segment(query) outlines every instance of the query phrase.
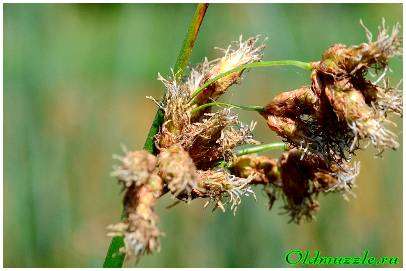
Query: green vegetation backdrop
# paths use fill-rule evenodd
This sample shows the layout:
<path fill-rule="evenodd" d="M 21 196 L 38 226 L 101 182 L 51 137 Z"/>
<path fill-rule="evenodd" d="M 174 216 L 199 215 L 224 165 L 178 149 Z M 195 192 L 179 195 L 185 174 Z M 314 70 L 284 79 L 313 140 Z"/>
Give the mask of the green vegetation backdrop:
<path fill-rule="evenodd" d="M 113 162 L 112 153 L 121 153 L 120 142 L 132 149 L 141 149 L 155 112 L 155 104 L 144 96 L 160 97 L 164 87 L 156 80 L 157 72 L 167 75 L 175 60 L 194 9 L 192 4 L 107 5 L 33 4 L 4 4 L 4 266 L 9 267 L 101 267 L 110 240 L 106 235 L 105 226 L 118 220 L 121 209 L 120 186 L 109 176 Z M 162 252 L 142 259 L 139 266 L 150 267 L 266 267 L 286 266 L 281 257 L 283 252 L 291 248 L 318 249 L 325 255 L 360 255 L 363 249 L 369 249 L 374 256 L 402 256 L 402 150 L 384 153 L 384 159 L 375 159 L 371 149 L 357 156 L 361 162 L 361 173 L 357 181 L 356 198 L 346 203 L 339 194 L 321 198 L 321 209 L 316 221 L 299 225 L 287 224 L 288 216 L 278 216 L 280 205 L 268 212 L 265 198 L 258 189 L 258 202 L 247 198 L 235 217 L 230 213 L 211 212 L 199 201 L 166 209 L 171 200 L 168 196 L 159 204 L 160 226 L 167 236 L 162 239 Z M 212 4 L 209 8 L 192 56 L 192 63 L 196 64 L 205 56 L 213 58 L 219 55 L 212 47 L 225 47 L 241 34 L 245 37 L 262 33 L 269 37 L 265 60 L 290 59 L 309 61 L 319 59 L 323 50 L 333 43 L 357 44 L 366 40 L 358 21 L 362 19 L 371 30 L 376 30 L 383 16 L 389 25 L 402 21 L 402 4 Z M 223 99 L 240 104 L 262 104 L 281 91 L 296 88 L 309 82 L 308 73 L 294 68 L 281 67 L 251 71 L 241 85 L 232 89 Z M 245 112 L 242 120 L 258 119 L 256 133 L 265 143 L 277 139 L 263 121 L 253 113 Z M 402 74 L 402 60 L 392 60 L 393 82 L 399 81 Z M 401 136 L 402 126 L 400 121 L 397 131 Z"/>

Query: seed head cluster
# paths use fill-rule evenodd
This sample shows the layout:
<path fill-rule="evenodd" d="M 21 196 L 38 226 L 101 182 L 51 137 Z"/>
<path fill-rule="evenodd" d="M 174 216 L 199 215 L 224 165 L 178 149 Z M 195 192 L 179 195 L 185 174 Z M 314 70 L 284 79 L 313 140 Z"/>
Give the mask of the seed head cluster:
<path fill-rule="evenodd" d="M 386 149 L 396 149 L 399 145 L 395 134 L 387 128 L 387 124 L 393 124 L 387 117 L 392 114 L 402 115 L 403 106 L 401 92 L 389 86 L 389 81 L 383 79 L 388 68 L 387 64 L 390 58 L 401 54 L 401 40 L 399 36 L 399 24 L 395 26 L 390 34 L 383 23 L 379 30 L 376 41 L 373 41 L 371 32 L 367 30 L 368 43 L 348 47 L 342 44 L 336 44 L 327 49 L 323 54 L 321 61 L 312 63 L 311 85 L 277 95 L 266 107 L 262 114 L 267 120 L 269 127 L 295 147 L 302 147 L 324 156 L 329 160 L 338 160 L 347 157 L 362 146 L 362 142 L 372 143 L 380 153 Z M 372 82 L 365 77 L 369 73 L 375 73 L 379 80 Z"/>
<path fill-rule="evenodd" d="M 240 122 L 238 115 L 229 108 L 213 110 L 214 101 L 240 81 L 245 69 L 236 69 L 242 65 L 261 61 L 264 47 L 260 36 L 238 41 L 223 50 L 223 56 L 213 61 L 205 59 L 202 63 L 191 69 L 188 77 L 179 79 L 174 73 L 171 78 L 158 77 L 167 90 L 164 99 L 158 104 L 164 113 L 164 122 L 155 138 L 156 155 L 142 151 L 126 152 L 124 156 L 118 157 L 120 164 L 114 168 L 112 175 L 122 184 L 124 192 L 125 220 L 109 227 L 110 235 L 123 235 L 125 243 L 125 254 L 138 258 L 143 254 L 159 250 L 159 238 L 162 234 L 157 227 L 158 217 L 154 208 L 159 197 L 168 192 L 178 201 L 188 202 L 197 198 L 207 199 L 205 206 L 211 204 L 213 209 L 230 210 L 235 214 L 244 197 L 256 198 L 253 185 L 261 185 L 269 198 L 269 208 L 279 198 L 283 203 L 283 209 L 293 222 L 299 223 L 304 219 L 312 219 L 319 208 L 317 198 L 320 193 L 340 192 L 346 197 L 351 194 L 355 179 L 360 169 L 359 162 L 351 161 L 357 151 L 369 143 L 375 146 L 379 153 L 386 149 L 395 149 L 399 146 L 395 133 L 387 129 L 390 115 L 402 115 L 403 108 L 401 92 L 390 85 L 387 76 L 389 59 L 401 53 L 401 41 L 398 24 L 389 32 L 383 21 L 375 41 L 369 30 L 363 24 L 367 34 L 367 42 L 356 46 L 336 44 L 327 49 L 320 60 L 311 63 L 312 70 L 309 84 L 298 89 L 281 93 L 274 98 L 258 112 L 264 117 L 269 127 L 285 141 L 286 149 L 278 159 L 258 154 L 237 155 L 236 148 L 258 143 L 253 136 L 254 123 L 247 125 Z M 370 73 L 375 77 L 374 81 L 367 79 Z"/>

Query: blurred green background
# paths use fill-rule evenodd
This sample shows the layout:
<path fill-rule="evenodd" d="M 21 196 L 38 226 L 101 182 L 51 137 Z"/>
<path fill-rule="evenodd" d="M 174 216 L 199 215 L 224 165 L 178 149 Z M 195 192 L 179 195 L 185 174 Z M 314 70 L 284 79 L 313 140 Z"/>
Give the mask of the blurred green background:
<path fill-rule="evenodd" d="M 156 79 L 158 71 L 167 75 L 174 63 L 195 5 L 191 4 L 106 5 L 62 4 L 4 4 L 4 266 L 9 267 L 101 267 L 109 242 L 105 227 L 119 219 L 121 208 L 120 186 L 109 176 L 113 162 L 112 154 L 121 153 L 120 142 L 132 149 L 141 149 L 156 108 L 145 96 L 161 97 L 163 87 Z M 288 217 L 279 215 L 281 205 L 268 212 L 266 197 L 257 189 L 258 202 L 247 198 L 235 217 L 229 212 L 225 214 L 203 208 L 203 203 L 198 201 L 166 209 L 172 200 L 167 196 L 159 203 L 160 227 L 166 234 L 162 239 L 162 252 L 142 258 L 138 266 L 151 267 L 269 267 L 286 266 L 282 258 L 283 252 L 292 248 L 319 249 L 323 255 L 342 256 L 359 256 L 365 248 L 376 256 L 402 256 L 402 150 L 385 152 L 383 159 L 373 158 L 374 150 L 369 149 L 356 157 L 361 161 L 361 172 L 355 190 L 357 197 L 347 202 L 338 193 L 321 197 L 321 208 L 316 221 L 300 225 L 288 224 Z M 319 59 L 323 50 L 333 43 L 357 44 L 367 40 L 359 23 L 360 18 L 375 33 L 383 16 L 389 26 L 402 21 L 402 5 L 397 4 L 212 4 L 209 8 L 190 62 L 196 64 L 206 56 L 211 59 L 220 55 L 213 47 L 226 47 L 241 34 L 245 37 L 262 33 L 269 37 L 264 59 L 293 59 L 307 61 Z M 309 82 L 309 73 L 294 68 L 277 67 L 250 71 L 241 85 L 233 89 L 222 99 L 243 104 L 262 104 L 281 91 L 296 88 Z M 256 134 L 261 141 L 270 142 L 277 139 L 261 119 L 249 112 L 240 112 L 244 121 L 257 120 Z M 391 61 L 393 83 L 399 81 L 402 74 L 402 59 Z M 402 137 L 402 123 L 398 121 L 397 133 Z"/>

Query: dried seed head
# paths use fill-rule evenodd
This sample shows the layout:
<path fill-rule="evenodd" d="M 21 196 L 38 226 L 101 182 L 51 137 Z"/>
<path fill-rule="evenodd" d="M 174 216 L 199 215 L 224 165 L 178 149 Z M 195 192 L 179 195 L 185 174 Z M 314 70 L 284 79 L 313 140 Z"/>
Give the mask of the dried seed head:
<path fill-rule="evenodd" d="M 149 179 L 148 183 L 138 186 L 133 185 L 127 188 L 124 198 L 124 204 L 126 216 L 126 220 L 124 221 L 108 227 L 109 235 L 115 236 L 119 235 L 124 237 L 125 246 L 122 252 L 126 254 L 129 257 L 134 257 L 137 259 L 145 253 L 151 253 L 159 250 L 159 238 L 162 234 L 157 227 L 158 217 L 154 210 L 154 206 L 158 197 L 162 194 L 163 184 L 159 176 L 153 174 Z"/>
<path fill-rule="evenodd" d="M 313 89 L 322 100 L 324 92 L 339 119 L 347 122 L 355 135 L 354 141 L 364 138 L 369 138 L 379 151 L 386 148 L 396 148 L 398 144 L 393 134 L 383 127 L 388 113 L 394 113 L 401 114 L 403 107 L 401 96 L 398 92 L 388 86 L 388 81 L 384 80 L 383 88 L 377 85 L 384 77 L 386 73 L 388 60 L 392 57 L 401 54 L 401 40 L 399 36 L 399 24 L 395 25 L 390 35 L 383 20 L 382 25 L 379 29 L 376 41 L 372 41 L 372 33 L 364 26 L 367 33 L 368 42 L 360 45 L 347 48 L 343 45 L 336 45 L 330 48 L 324 53 L 322 61 L 314 64 Z M 365 78 L 366 71 L 372 67 L 376 72 L 383 70 L 377 81 L 372 83 Z"/>
<path fill-rule="evenodd" d="M 188 152 L 196 165 L 199 169 L 206 169 L 212 167 L 219 159 L 232 157 L 231 153 L 232 149 L 239 145 L 256 143 L 252 137 L 252 131 L 255 125 L 247 126 L 239 122 L 236 114 L 232 113 L 230 109 L 224 109 L 214 113 L 206 113 L 202 115 L 197 119 L 191 120 L 191 107 L 187 105 L 188 99 L 184 98 L 188 95 L 179 94 L 180 90 L 176 81 L 169 81 L 161 78 L 168 90 L 163 106 L 165 113 L 164 122 L 159 133 L 155 139 L 158 149 L 164 149 L 174 145 L 180 145 Z"/>
<path fill-rule="evenodd" d="M 317 169 L 316 164 L 324 162 L 322 161 L 312 161 L 316 157 L 304 155 L 299 150 L 293 149 L 288 152 L 283 154 L 279 161 L 279 165 L 281 173 L 282 183 L 282 187 L 285 203 L 284 209 L 290 216 L 292 221 L 299 224 L 303 218 L 312 219 L 319 206 L 316 198 L 318 191 L 314 190 L 314 186 L 312 186 L 311 180 L 313 176 L 313 170 Z"/>
<path fill-rule="evenodd" d="M 376 41 L 373 41 L 371 32 L 367 30 L 368 43 L 363 43 L 356 46 L 348 47 L 342 44 L 336 44 L 327 49 L 323 55 L 321 62 L 314 65 L 320 70 L 327 74 L 330 74 L 336 76 L 345 76 L 349 74 L 353 75 L 357 73 L 361 74 L 367 69 L 372 66 L 378 70 L 383 69 L 387 66 L 388 60 L 394 56 L 401 55 L 402 49 L 400 34 L 400 25 L 396 24 L 393 28 L 391 33 L 389 33 L 383 19 L 381 27 L 379 27 Z"/>
<path fill-rule="evenodd" d="M 112 175 L 117 178 L 119 182 L 123 183 L 125 187 L 129 187 L 133 184 L 139 186 L 146 183 L 149 179 L 156 166 L 156 157 L 146 151 L 142 150 L 143 151 L 138 151 L 128 152 L 123 156 L 115 156 L 115 158 L 121 161 L 121 165 L 115 166 Z"/>
<path fill-rule="evenodd" d="M 215 205 L 213 210 L 220 208 L 224 213 L 225 211 L 224 205 L 231 204 L 230 208 L 234 215 L 242 201 L 242 196 L 250 196 L 252 195 L 255 199 L 255 193 L 250 186 L 251 178 L 240 178 L 233 175 L 224 170 L 219 170 L 215 171 L 211 170 L 205 171 L 198 171 L 198 180 L 199 178 L 198 192 L 196 193 L 200 194 L 200 197 L 206 197 L 210 199 L 206 205 L 213 201 Z"/>
<path fill-rule="evenodd" d="M 346 159 L 348 151 L 348 147 L 353 142 L 354 134 L 345 121 L 339 122 L 338 118 L 335 112 L 330 107 L 323 107 L 323 103 L 315 103 L 315 106 L 320 109 L 311 112 L 309 111 L 309 107 L 304 107 L 299 101 L 297 107 L 296 107 L 287 100 L 290 100 L 289 95 L 285 96 L 287 103 L 280 102 L 276 103 L 271 102 L 261 115 L 266 118 L 268 126 L 286 141 L 286 142 L 295 147 L 304 149 L 309 152 L 324 156 L 326 160 Z M 286 107 L 282 106 L 275 106 L 275 104 L 290 104 Z M 301 100 L 299 98 L 292 101 Z"/>
<path fill-rule="evenodd" d="M 131 257 L 132 256 L 138 257 L 145 253 L 149 254 L 156 251 L 160 251 L 160 245 L 159 238 L 162 234 L 157 227 L 156 224 L 157 217 L 154 219 L 146 219 L 135 214 L 131 214 L 129 220 L 131 221 L 129 227 L 127 231 L 124 235 L 124 239 L 126 251 L 126 254 Z"/>
<path fill-rule="evenodd" d="M 246 125 L 240 122 L 237 126 L 229 126 L 222 130 L 220 137 L 217 139 L 216 143 L 220 145 L 219 149 L 222 153 L 225 161 L 231 160 L 234 156 L 234 150 L 237 146 L 245 144 L 259 144 L 259 141 L 254 140 L 253 135 L 253 131 L 255 127 L 256 123 L 252 121 L 250 125 Z"/>
<path fill-rule="evenodd" d="M 266 185 L 271 183 L 276 185 L 280 185 L 280 175 L 279 170 L 277 164 L 277 160 L 270 158 L 266 156 L 252 155 L 242 155 L 244 156 L 237 157 L 232 161 L 231 170 L 232 174 L 241 178 L 252 178 L 251 183 L 254 184 L 262 184 Z"/>
<path fill-rule="evenodd" d="M 309 86 L 304 86 L 296 90 L 284 92 L 278 95 L 269 103 L 265 106 L 263 112 L 260 113 L 266 116 L 270 115 L 277 116 L 282 116 L 286 117 L 295 118 L 301 115 L 306 114 L 313 114 L 317 111 L 318 107 L 319 100 L 316 94 L 312 90 Z"/>
<path fill-rule="evenodd" d="M 380 152 L 388 148 L 394 149 L 398 147 L 396 135 L 385 127 L 385 123 L 392 123 L 386 118 L 391 112 L 400 115 L 403 109 L 402 97 L 398 91 L 388 86 L 387 80 L 382 80 L 385 75 L 389 58 L 400 54 L 399 25 L 393 28 L 393 34 L 389 34 L 384 26 L 381 27 L 376 41 L 372 41 L 372 36 L 368 31 L 368 43 L 350 47 L 340 44 L 336 44 L 326 50 L 321 61 L 313 63 L 312 82 L 311 88 L 305 87 L 278 95 L 266 106 L 261 114 L 266 118 L 270 128 L 276 132 L 292 145 L 298 148 L 304 148 L 313 153 L 324 156 L 326 160 L 340 163 L 350 157 L 361 145 L 364 140 L 371 142 Z M 365 73 L 371 68 L 384 71 L 374 83 L 365 78 Z M 385 82 L 383 86 L 376 85 L 381 81 Z"/>
<path fill-rule="evenodd" d="M 346 121 L 354 134 L 354 141 L 351 147 L 359 143 L 355 143 L 362 139 L 368 139 L 380 152 L 387 148 L 396 149 L 399 145 L 396 139 L 396 135 L 384 127 L 384 123 L 387 122 L 386 116 L 375 107 L 373 106 L 368 106 L 361 92 L 354 88 L 354 86 L 349 82 L 342 83 L 346 79 L 341 81 L 337 81 L 334 85 L 327 85 L 325 89 L 326 94 L 331 104 L 339 119 Z"/>
<path fill-rule="evenodd" d="M 162 150 L 158 156 L 159 172 L 160 175 L 168 185 L 169 190 L 173 193 L 175 197 L 181 194 L 185 195 L 189 198 L 191 194 L 192 189 L 196 186 L 196 168 L 192 160 L 187 152 L 179 145 L 174 145 L 170 147 Z"/>
<path fill-rule="evenodd" d="M 156 136 L 156 140 L 158 147 L 165 148 L 177 143 L 178 138 L 182 133 L 184 128 L 190 125 L 190 109 L 188 103 L 190 98 L 187 92 L 182 91 L 174 76 L 169 80 L 165 79 L 160 75 L 158 75 L 158 79 L 164 84 L 167 90 L 165 96 L 162 107 L 164 111 L 164 122 L 161 128 L 160 133 Z"/>
<path fill-rule="evenodd" d="M 338 163 L 331 163 L 327 161 L 321 156 L 309 153 L 305 153 L 301 150 L 297 149 L 293 149 L 284 153 L 279 160 L 279 170 L 281 174 L 283 197 L 285 201 L 285 205 L 284 209 L 290 214 L 292 221 L 299 223 L 303 218 L 312 219 L 319 206 L 317 200 L 317 195 L 321 192 L 341 191 L 346 198 L 346 194 L 351 194 L 351 188 L 353 187 L 355 179 L 359 172 L 359 163 L 356 163 L 352 166 L 346 162 Z M 274 197 L 274 193 L 269 194 Z"/>
<path fill-rule="evenodd" d="M 248 126 L 242 125 L 238 120 L 237 115 L 233 113 L 228 109 L 224 109 L 213 113 L 206 113 L 203 119 L 199 122 L 195 122 L 188 128 L 188 132 L 184 133 L 181 141 L 183 146 L 187 149 L 194 162 L 199 169 L 207 169 L 212 167 L 218 160 L 229 156 L 232 149 L 238 145 L 254 142 L 251 133 L 254 125 Z"/>
<path fill-rule="evenodd" d="M 242 36 L 241 35 L 239 41 L 231 45 L 226 49 L 221 49 L 224 53 L 223 57 L 209 63 L 206 59 L 200 67 L 199 65 L 200 72 L 194 71 L 188 81 L 190 86 L 196 87 L 196 82 L 199 82 L 199 87 L 205 83 L 206 81 L 214 78 L 220 74 L 229 71 L 242 65 L 260 61 L 263 56 L 263 50 L 265 46 L 263 44 L 258 46 L 255 44 L 259 41 L 260 36 L 250 38 L 245 41 L 242 40 Z M 219 79 L 204 90 L 196 97 L 197 104 L 203 104 L 211 100 L 215 100 L 221 95 L 232 85 L 238 82 L 241 78 L 243 71 L 237 71 Z M 196 88 L 190 91 L 192 92 L 196 89 Z"/>
<path fill-rule="evenodd" d="M 225 54 L 211 70 L 212 78 L 222 73 L 226 72 L 235 68 L 242 65 L 250 63 L 257 62 L 261 60 L 263 56 L 262 52 L 265 47 L 263 44 L 258 47 L 255 46 L 260 37 L 252 37 L 245 41 L 242 40 L 242 36 L 240 36 L 239 40 L 236 48 L 233 48 L 231 44 L 227 49 L 221 49 Z M 228 87 L 235 83 L 241 77 L 241 72 L 237 72 L 220 79 L 216 83 L 218 90 L 213 94 L 218 95 L 225 91 Z"/>
<path fill-rule="evenodd" d="M 383 82 L 383 87 L 377 87 L 375 105 L 376 109 L 386 116 L 391 113 L 398 114 L 396 115 L 403 116 L 403 106 L 402 91 L 396 88 L 391 87 L 387 78 Z"/>

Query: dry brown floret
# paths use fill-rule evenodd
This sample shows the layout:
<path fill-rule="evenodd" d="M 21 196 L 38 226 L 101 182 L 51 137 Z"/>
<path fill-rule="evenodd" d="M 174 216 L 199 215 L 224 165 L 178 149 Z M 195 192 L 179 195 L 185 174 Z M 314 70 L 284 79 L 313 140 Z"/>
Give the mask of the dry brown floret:
<path fill-rule="evenodd" d="M 336 164 L 337 163 L 330 164 L 326 162 L 322 156 L 306 153 L 297 149 L 292 149 L 282 155 L 279 161 L 279 169 L 281 177 L 283 197 L 285 201 L 284 209 L 291 215 L 291 221 L 298 223 L 304 218 L 308 219 L 312 219 L 319 206 L 317 200 L 318 194 L 322 192 L 339 191 L 344 192 L 345 197 L 353 185 L 354 180 L 358 173 L 358 164 L 353 168 L 346 163 Z"/>
<path fill-rule="evenodd" d="M 203 64 L 199 65 L 197 70 L 193 70 L 188 80 L 188 85 L 194 88 L 189 90 L 191 94 L 196 89 L 201 86 L 207 81 L 222 73 L 229 71 L 242 65 L 260 61 L 263 56 L 263 50 L 265 46 L 263 44 L 258 46 L 255 44 L 259 41 L 260 36 L 250 38 L 245 41 L 242 40 L 242 36 L 241 35 L 239 41 L 231 45 L 226 49 L 220 49 L 224 52 L 224 56 L 209 63 L 206 59 Z M 205 89 L 196 98 L 196 104 L 203 104 L 216 99 L 221 95 L 232 85 L 240 81 L 243 70 L 241 70 L 230 74 L 218 80 Z"/>
<path fill-rule="evenodd" d="M 123 183 L 125 187 L 129 187 L 134 184 L 137 186 L 144 184 L 148 181 L 156 166 L 156 157 L 144 150 L 140 151 L 136 151 L 128 152 L 123 156 L 115 156 L 115 158 L 122 162 L 120 165 L 114 167 L 112 175 L 117 178 L 119 182 Z"/>
<path fill-rule="evenodd" d="M 110 237 L 111 236 L 123 236 L 125 245 L 122 252 L 131 257 L 132 256 L 138 260 L 140 256 L 146 253 L 149 254 L 156 251 L 159 251 L 160 247 L 159 238 L 162 234 L 157 226 L 158 220 L 158 215 L 155 213 L 154 208 L 156 201 L 162 193 L 163 184 L 161 178 L 156 175 L 151 175 L 148 183 L 138 186 L 133 185 L 127 188 L 124 198 L 124 203 L 126 218 L 124 221 L 108 227 Z"/>
<path fill-rule="evenodd" d="M 214 170 L 198 171 L 198 178 L 199 182 L 198 187 L 195 192 L 196 196 L 209 199 L 206 204 L 205 207 L 212 202 L 214 202 L 214 210 L 218 208 L 225 212 L 225 205 L 230 204 L 230 208 L 234 215 L 242 201 L 242 196 L 252 196 L 256 199 L 255 193 L 250 186 L 251 178 L 239 178 L 229 173 L 228 171 L 220 169 L 221 170 Z"/>
<path fill-rule="evenodd" d="M 252 155 L 243 155 L 234 159 L 230 168 L 231 172 L 236 176 L 243 178 L 247 178 L 251 177 L 251 184 L 262 184 L 267 185 L 271 183 L 274 184 L 278 184 L 280 181 L 280 174 L 277 163 L 277 160 L 270 158 L 266 156 Z"/>
<path fill-rule="evenodd" d="M 319 100 L 316 94 L 312 90 L 309 86 L 304 86 L 296 90 L 281 93 L 276 96 L 270 103 L 266 105 L 262 113 L 267 115 L 271 114 L 274 116 L 282 116 L 286 117 L 295 118 L 303 114 L 314 114 L 318 110 L 318 106 Z"/>
<path fill-rule="evenodd" d="M 196 185 L 196 169 L 195 165 L 192 160 L 187 151 L 184 150 L 182 146 L 178 145 L 173 145 L 168 148 L 162 149 L 158 157 L 158 164 L 159 174 L 165 182 L 167 186 L 171 192 L 175 197 L 181 194 L 185 195 L 189 198 L 192 190 Z"/>

